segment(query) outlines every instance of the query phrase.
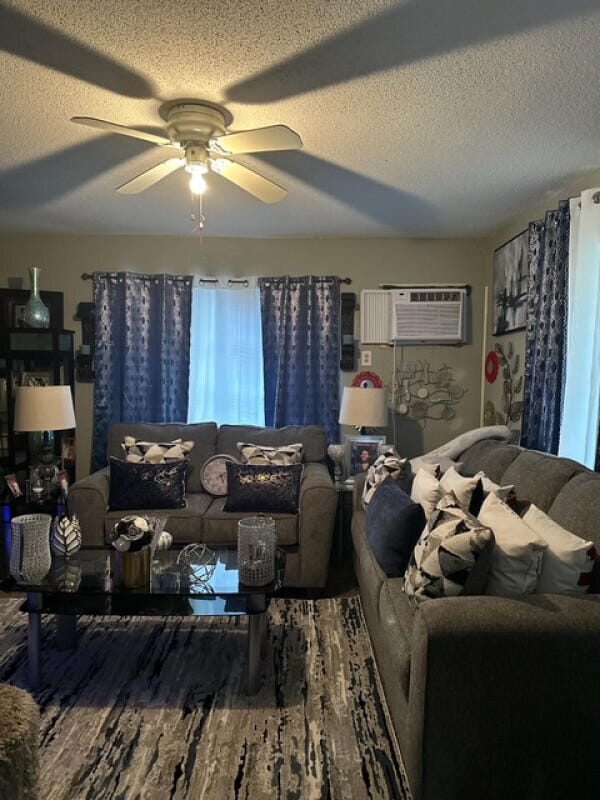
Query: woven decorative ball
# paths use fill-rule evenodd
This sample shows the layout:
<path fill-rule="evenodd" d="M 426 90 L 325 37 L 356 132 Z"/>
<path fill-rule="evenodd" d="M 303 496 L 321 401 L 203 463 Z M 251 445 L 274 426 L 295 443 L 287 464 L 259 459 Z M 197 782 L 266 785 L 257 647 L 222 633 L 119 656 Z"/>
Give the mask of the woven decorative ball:
<path fill-rule="evenodd" d="M 53 522 L 52 527 L 50 544 L 52 550 L 55 555 L 67 558 L 73 555 L 80 549 L 82 540 L 80 523 L 76 515 L 69 517 L 65 515 L 60 518 L 56 517 Z"/>

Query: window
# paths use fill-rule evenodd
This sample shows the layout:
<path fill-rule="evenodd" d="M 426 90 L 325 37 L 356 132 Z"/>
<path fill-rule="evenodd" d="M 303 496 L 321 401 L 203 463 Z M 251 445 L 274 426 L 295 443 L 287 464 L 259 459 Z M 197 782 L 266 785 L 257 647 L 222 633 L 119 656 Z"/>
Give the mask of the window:
<path fill-rule="evenodd" d="M 600 396 L 600 192 L 597 188 L 582 191 L 581 198 L 573 198 L 570 203 L 571 221 L 569 244 L 569 285 L 566 378 L 560 439 L 559 454 L 577 460 L 594 469 L 597 458 Z"/>
<path fill-rule="evenodd" d="M 227 286 L 211 285 L 193 288 L 192 305 L 188 422 L 214 421 L 220 424 L 245 424 L 264 425 L 264 392 L 260 294 L 257 286 Z"/>

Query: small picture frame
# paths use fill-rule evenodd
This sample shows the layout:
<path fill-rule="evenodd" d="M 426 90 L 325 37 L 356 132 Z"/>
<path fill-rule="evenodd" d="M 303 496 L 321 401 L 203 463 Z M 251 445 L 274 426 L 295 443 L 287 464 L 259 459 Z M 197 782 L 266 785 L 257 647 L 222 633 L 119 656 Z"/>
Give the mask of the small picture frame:
<path fill-rule="evenodd" d="M 493 335 L 498 336 L 525 329 L 526 325 L 527 298 L 528 288 L 528 259 L 529 237 L 528 230 L 525 230 L 494 251 L 494 288 L 493 292 L 494 310 L 494 316 Z"/>
<path fill-rule="evenodd" d="M 52 385 L 52 373 L 45 371 L 39 371 L 31 372 L 22 372 L 21 375 L 20 386 L 39 387 L 48 386 Z"/>
<path fill-rule="evenodd" d="M 385 444 L 386 440 L 386 436 L 362 435 L 345 435 L 346 449 L 347 475 L 352 476 L 366 472 L 378 457 L 380 445 Z"/>
<path fill-rule="evenodd" d="M 15 474 L 15 473 L 4 475 L 4 479 L 7 485 L 9 490 L 14 498 L 22 497 L 22 492 Z"/>

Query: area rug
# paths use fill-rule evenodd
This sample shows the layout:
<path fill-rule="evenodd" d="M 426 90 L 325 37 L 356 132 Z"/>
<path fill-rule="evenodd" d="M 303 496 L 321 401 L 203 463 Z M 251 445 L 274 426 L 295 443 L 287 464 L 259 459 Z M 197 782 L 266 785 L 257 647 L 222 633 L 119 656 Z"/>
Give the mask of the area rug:
<path fill-rule="evenodd" d="M 275 600 L 269 610 L 269 650 L 262 664 L 261 688 L 253 698 L 245 695 L 247 618 L 151 618 L 81 617 L 79 645 L 74 654 L 55 650 L 53 618 L 43 617 L 44 687 L 37 697 L 41 710 L 41 796 L 46 800 L 289 800 L 408 800 L 409 791 L 392 730 L 358 596 L 320 600 Z M 26 687 L 26 616 L 18 611 L 19 600 L 0 602 L 0 680 Z"/>

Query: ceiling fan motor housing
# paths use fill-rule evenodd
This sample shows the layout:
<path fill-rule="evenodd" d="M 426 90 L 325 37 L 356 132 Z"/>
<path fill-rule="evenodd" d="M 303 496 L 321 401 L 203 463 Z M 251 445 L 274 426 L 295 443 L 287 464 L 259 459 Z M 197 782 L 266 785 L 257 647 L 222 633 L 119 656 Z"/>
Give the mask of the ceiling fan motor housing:
<path fill-rule="evenodd" d="M 180 104 L 169 110 L 167 128 L 170 139 L 184 147 L 188 152 L 193 149 L 190 145 L 205 147 L 210 139 L 224 135 L 226 131 L 224 116 L 217 109 L 200 104 Z M 204 153 L 204 161 L 206 158 L 206 153 Z"/>

